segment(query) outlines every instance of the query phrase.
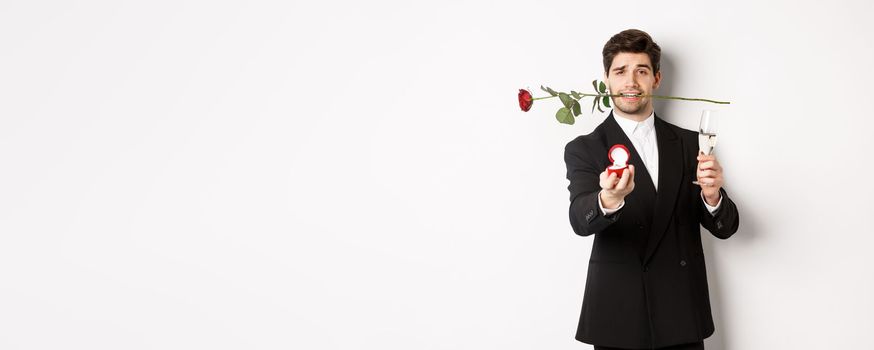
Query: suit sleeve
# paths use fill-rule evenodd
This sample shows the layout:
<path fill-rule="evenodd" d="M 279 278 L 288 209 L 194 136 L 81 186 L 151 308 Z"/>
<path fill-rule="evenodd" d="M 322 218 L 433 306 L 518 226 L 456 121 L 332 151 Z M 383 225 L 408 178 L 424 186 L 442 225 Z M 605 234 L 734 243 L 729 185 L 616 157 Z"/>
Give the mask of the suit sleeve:
<path fill-rule="evenodd" d="M 703 201 L 699 201 L 699 219 L 702 226 L 709 231 L 716 237 L 722 239 L 726 239 L 732 236 L 737 230 L 739 226 L 739 216 L 737 208 L 735 204 L 729 197 L 724 188 L 721 188 L 721 204 L 715 213 L 711 214 L 704 205 Z"/>
<path fill-rule="evenodd" d="M 594 159 L 590 156 L 585 149 L 571 141 L 565 148 L 565 159 L 567 170 L 567 178 L 570 182 L 568 189 L 570 193 L 570 202 L 569 213 L 570 223 L 576 235 L 586 236 L 601 232 L 619 219 L 621 210 L 605 217 L 600 209 L 598 195 L 601 189 L 599 182 L 599 175 L 604 170 L 595 165 Z"/>

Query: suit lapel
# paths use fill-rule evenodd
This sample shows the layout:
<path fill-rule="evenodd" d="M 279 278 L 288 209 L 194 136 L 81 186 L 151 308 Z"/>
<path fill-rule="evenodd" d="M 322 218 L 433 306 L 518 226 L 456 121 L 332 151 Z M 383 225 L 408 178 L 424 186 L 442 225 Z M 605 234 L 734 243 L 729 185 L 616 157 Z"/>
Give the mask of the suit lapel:
<path fill-rule="evenodd" d="M 651 258 L 663 237 L 672 218 L 682 178 L 682 147 L 677 136 L 664 121 L 655 116 L 655 128 L 658 146 L 659 162 L 659 181 L 653 222 L 643 262 L 645 265 Z"/>

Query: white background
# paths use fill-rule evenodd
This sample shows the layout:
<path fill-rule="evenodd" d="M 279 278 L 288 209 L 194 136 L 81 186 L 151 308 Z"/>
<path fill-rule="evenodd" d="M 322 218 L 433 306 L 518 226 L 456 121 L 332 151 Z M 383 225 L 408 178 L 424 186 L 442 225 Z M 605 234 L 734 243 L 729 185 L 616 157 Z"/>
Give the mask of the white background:
<path fill-rule="evenodd" d="M 602 78 L 601 50 L 607 38 L 626 28 L 648 31 L 663 48 L 663 94 L 732 100 L 723 110 L 718 154 L 725 169 L 726 187 L 741 210 L 741 229 L 725 242 L 703 231 L 717 333 L 706 341 L 708 349 L 763 349 L 874 348 L 874 301 L 871 157 L 874 5 L 865 1 L 636 2 L 384 1 L 235 2 L 219 1 L 5 1 L 0 8 L 0 349 L 589 349 L 574 339 L 592 239 L 575 236 L 569 225 L 563 145 L 598 125 L 606 115 L 585 111 L 573 127 L 555 122 L 556 100 L 537 101 L 531 112 L 520 113 L 515 97 L 519 87 L 590 91 L 590 80 Z M 703 103 L 657 103 L 657 114 L 677 125 L 695 129 Z"/>

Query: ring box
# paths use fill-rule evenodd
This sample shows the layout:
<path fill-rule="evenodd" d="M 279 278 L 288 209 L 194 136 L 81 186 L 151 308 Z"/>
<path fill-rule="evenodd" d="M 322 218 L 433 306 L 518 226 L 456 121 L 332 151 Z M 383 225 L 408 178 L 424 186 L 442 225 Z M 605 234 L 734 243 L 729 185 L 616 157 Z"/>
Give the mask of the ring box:
<path fill-rule="evenodd" d="M 607 168 L 607 175 L 616 174 L 617 178 L 621 177 L 624 171 L 628 166 L 628 161 L 630 157 L 630 153 L 627 147 L 621 144 L 616 144 L 609 149 L 608 156 L 609 160 L 614 163 Z"/>

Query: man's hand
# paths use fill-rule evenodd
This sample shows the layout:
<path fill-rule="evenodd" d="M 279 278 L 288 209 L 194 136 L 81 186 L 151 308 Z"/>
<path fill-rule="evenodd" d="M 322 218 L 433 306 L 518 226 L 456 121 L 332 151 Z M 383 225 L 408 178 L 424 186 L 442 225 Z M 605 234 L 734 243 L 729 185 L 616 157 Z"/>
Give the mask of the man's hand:
<path fill-rule="evenodd" d="M 723 171 L 716 158 L 715 155 L 705 155 L 699 152 L 697 159 L 698 163 L 697 178 L 702 190 L 702 193 L 706 201 L 709 205 L 714 206 L 720 201 L 720 189 L 723 185 Z"/>
<path fill-rule="evenodd" d="M 629 165 L 627 169 L 623 173 L 621 177 L 617 179 L 617 177 L 615 173 L 608 175 L 606 170 L 600 174 L 600 185 L 602 189 L 600 197 L 605 209 L 614 209 L 618 207 L 627 195 L 631 193 L 634 188 L 634 174 L 635 172 L 634 165 Z"/>

